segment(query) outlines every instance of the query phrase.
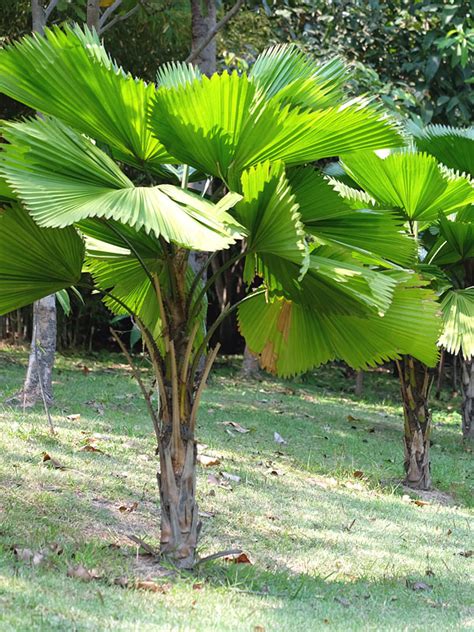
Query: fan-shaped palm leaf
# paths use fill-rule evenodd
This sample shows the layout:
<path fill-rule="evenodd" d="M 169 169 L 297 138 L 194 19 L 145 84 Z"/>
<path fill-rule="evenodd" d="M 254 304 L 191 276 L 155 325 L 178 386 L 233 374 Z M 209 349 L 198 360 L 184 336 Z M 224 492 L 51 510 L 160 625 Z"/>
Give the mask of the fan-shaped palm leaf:
<path fill-rule="evenodd" d="M 199 250 L 225 249 L 239 237 L 235 220 L 226 212 L 226 208 L 241 197 L 231 194 L 215 205 L 197 195 L 171 185 L 148 187 L 136 187 L 107 154 L 89 140 L 56 120 L 36 118 L 23 123 L 6 123 L 4 134 L 9 143 L 1 155 L 0 169 L 9 184 L 18 195 L 40 225 L 48 227 L 63 227 L 91 217 L 111 218 L 139 229 L 143 227 L 168 241 Z"/>
<path fill-rule="evenodd" d="M 439 344 L 445 347 L 450 353 L 457 354 L 461 351 L 466 360 L 474 356 L 474 286 L 466 289 L 448 291 L 445 295 L 442 301 L 442 309 L 443 329 Z"/>
<path fill-rule="evenodd" d="M 474 201 L 474 188 L 468 178 L 460 176 L 441 167 L 433 156 L 411 151 L 400 151 L 383 158 L 372 152 L 360 152 L 344 157 L 343 165 L 353 179 L 382 205 L 402 211 L 408 219 L 428 222 L 436 220 L 439 213 L 450 213 Z"/>
<path fill-rule="evenodd" d="M 441 125 L 429 125 L 423 129 L 415 128 L 410 129 L 414 136 L 416 145 L 420 150 L 435 156 L 437 160 L 450 168 L 460 172 L 465 172 L 474 178 L 474 127 L 466 128 L 458 128 Z"/>
<path fill-rule="evenodd" d="M 100 43 L 96 34 L 78 27 L 72 28 L 67 26 L 62 29 L 56 27 L 45 30 L 45 37 L 35 35 L 26 37 L 19 41 L 0 50 L 0 91 L 36 110 L 58 117 L 76 129 L 109 145 L 117 157 L 133 165 L 157 166 L 161 163 L 172 162 L 171 158 L 147 127 L 146 115 L 155 91 L 155 86 L 134 78 L 125 72 L 112 61 Z"/>
<path fill-rule="evenodd" d="M 42 229 L 35 223 L 24 209 L 17 205 L 0 209 L 0 315 L 31 303 L 36 300 L 77 283 L 80 279 L 84 253 L 83 241 L 73 227 L 65 229 Z"/>
<path fill-rule="evenodd" d="M 401 139 L 397 131 L 389 121 L 384 119 L 376 109 L 351 105 L 310 112 L 280 106 L 276 101 L 259 98 L 254 84 L 244 75 L 222 73 L 173 89 L 163 88 L 157 91 L 151 115 L 150 125 L 159 139 L 177 159 L 205 172 L 222 178 L 235 190 L 245 169 L 266 160 L 282 160 L 288 165 L 295 165 L 325 157 L 366 148 L 393 147 L 401 144 Z"/>
<path fill-rule="evenodd" d="M 418 287 L 419 279 L 405 275 L 397 285 L 391 305 L 383 317 L 373 314 L 362 317 L 327 313 L 321 308 L 316 309 L 281 298 L 274 298 L 267 301 L 263 295 L 243 303 L 239 309 L 239 327 L 250 349 L 259 355 L 263 367 L 282 376 L 288 376 L 296 374 L 333 359 L 342 359 L 354 368 L 364 368 L 409 353 L 431 366 L 437 361 L 436 343 L 439 333 L 440 323 L 437 315 L 438 305 L 432 292 Z"/>

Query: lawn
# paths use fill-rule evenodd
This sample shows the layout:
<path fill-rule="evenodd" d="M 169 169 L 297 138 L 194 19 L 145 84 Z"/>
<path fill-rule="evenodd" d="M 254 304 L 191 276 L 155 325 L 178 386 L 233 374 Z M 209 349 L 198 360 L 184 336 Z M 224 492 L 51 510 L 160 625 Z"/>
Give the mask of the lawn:
<path fill-rule="evenodd" d="M 250 383 L 238 378 L 238 363 L 221 363 L 203 399 L 199 422 L 200 453 L 219 464 L 199 467 L 198 495 L 203 524 L 200 551 L 201 557 L 226 549 L 242 549 L 252 564 L 217 559 L 200 565 L 194 574 L 177 575 L 148 556 L 128 536 L 133 535 L 157 548 L 159 532 L 154 436 L 140 394 L 121 355 L 97 357 L 59 356 L 55 378 L 56 404 L 52 413 L 58 435 L 50 437 L 42 408 L 27 413 L 0 405 L 1 440 L 0 555 L 0 631 L 192 631 L 441 630 L 474 629 L 472 494 L 472 452 L 462 446 L 456 400 L 445 399 L 435 409 L 432 455 L 434 483 L 440 494 L 419 499 L 401 487 L 401 415 L 395 379 L 377 370 L 366 375 L 364 397 L 357 400 L 337 366 L 318 371 L 303 381 L 282 382 L 268 378 Z M 27 353 L 6 348 L 0 352 L 0 401 L 4 400 L 22 383 Z M 78 564 L 97 577 L 88 582 L 76 577 Z M 239 433 L 228 421 L 235 422 L 251 432 Z M 275 432 L 287 443 L 276 443 Z"/>

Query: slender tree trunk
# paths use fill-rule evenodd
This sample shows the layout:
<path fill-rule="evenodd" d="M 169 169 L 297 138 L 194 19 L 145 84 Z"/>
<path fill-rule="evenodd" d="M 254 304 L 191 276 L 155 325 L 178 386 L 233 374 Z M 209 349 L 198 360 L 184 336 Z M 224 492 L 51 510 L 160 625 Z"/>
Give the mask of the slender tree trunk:
<path fill-rule="evenodd" d="M 357 397 L 358 397 L 362 396 L 363 390 L 363 385 L 364 373 L 362 370 L 358 370 L 357 372 L 356 370 L 354 392 Z"/>
<path fill-rule="evenodd" d="M 474 357 L 467 359 L 461 359 L 461 385 L 463 398 L 462 403 L 462 431 L 464 439 L 474 440 Z"/>
<path fill-rule="evenodd" d="M 22 393 L 17 397 L 25 407 L 30 407 L 43 400 L 49 406 L 53 402 L 52 373 L 56 348 L 56 300 L 54 295 L 50 295 L 34 303 L 33 312 L 33 333 L 27 373 Z"/>
<path fill-rule="evenodd" d="M 429 393 L 433 378 L 428 367 L 411 356 L 403 356 L 402 360 L 397 363 L 399 372 L 404 413 L 404 447 L 405 455 L 404 466 L 406 474 L 405 483 L 412 488 L 426 490 L 431 488 L 430 459 L 429 455 L 431 424 L 431 411 L 428 404 Z"/>
<path fill-rule="evenodd" d="M 100 7 L 100 0 L 87 0 L 87 26 L 92 29 L 93 27 L 98 33 L 99 31 Z"/>
<path fill-rule="evenodd" d="M 258 377 L 260 373 L 260 369 L 258 356 L 252 353 L 249 348 L 245 346 L 241 372 L 242 377 L 246 379 L 254 379 Z"/>
<path fill-rule="evenodd" d="M 210 31 L 214 29 L 216 25 L 216 4 L 215 0 L 191 0 L 192 32 L 192 51 L 196 50 L 200 44 Z M 205 48 L 199 53 L 194 62 L 201 70 L 205 74 L 209 76 L 216 72 L 216 38 L 213 38 Z"/>

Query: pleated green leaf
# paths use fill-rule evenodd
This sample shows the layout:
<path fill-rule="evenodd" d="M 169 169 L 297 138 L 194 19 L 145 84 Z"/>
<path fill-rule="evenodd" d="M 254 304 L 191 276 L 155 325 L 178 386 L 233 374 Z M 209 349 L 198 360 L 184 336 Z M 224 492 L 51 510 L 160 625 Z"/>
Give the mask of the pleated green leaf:
<path fill-rule="evenodd" d="M 422 129 L 416 128 L 412 128 L 416 145 L 422 151 L 431 154 L 440 162 L 450 168 L 460 172 L 465 172 L 474 178 L 474 127 L 466 128 L 458 128 L 440 125 L 430 125 Z"/>
<path fill-rule="evenodd" d="M 339 104 L 343 97 L 343 85 L 347 77 L 347 71 L 341 59 L 335 58 L 324 64 L 319 64 L 308 56 L 296 46 L 283 44 L 271 47 L 258 56 L 248 76 L 267 98 L 275 96 L 284 103 L 316 109 Z"/>
<path fill-rule="evenodd" d="M 441 306 L 442 310 L 443 330 L 439 340 L 439 344 L 447 349 L 448 352 L 457 355 L 460 351 L 467 360 L 474 356 L 474 286 L 466 289 L 448 291 L 443 298 Z"/>
<path fill-rule="evenodd" d="M 353 179 L 382 205 L 402 211 L 408 219 L 428 222 L 436 220 L 440 212 L 447 214 L 474 202 L 474 187 L 469 179 L 449 171 L 441 166 L 434 157 L 427 154 L 410 151 L 400 151 L 383 158 L 372 152 L 360 152 L 344 157 L 343 166 Z"/>
<path fill-rule="evenodd" d="M 34 109 L 59 118 L 76 129 L 110 146 L 117 158 L 136 166 L 147 165 L 152 166 L 173 161 L 169 155 L 147 127 L 147 113 L 156 90 L 154 84 L 148 84 L 127 74 L 110 59 L 95 33 L 75 27 L 46 29 L 44 37 L 36 35 L 24 37 L 19 41 L 0 50 L 0 91 Z"/>
<path fill-rule="evenodd" d="M 402 231 L 402 222 L 394 213 L 375 206 L 369 196 L 363 192 L 354 190 L 338 183 L 338 189 L 346 194 L 340 195 L 333 185 L 333 181 L 329 180 L 310 167 L 305 167 L 289 171 L 289 178 L 292 191 L 299 206 L 299 211 L 307 231 L 324 243 L 341 246 L 351 251 L 356 251 L 369 257 L 373 263 L 382 263 L 388 261 L 407 266 L 414 261 L 416 252 L 416 243 Z"/>
<path fill-rule="evenodd" d="M 456 220 L 449 220 L 445 217 L 440 215 L 438 226 L 441 231 L 438 238 L 426 256 L 426 260 L 431 264 L 444 265 L 467 261 L 469 259 L 474 257 L 474 222 L 463 222 Z"/>
<path fill-rule="evenodd" d="M 195 194 L 171 185 L 162 185 L 151 187 L 136 187 L 107 154 L 91 141 L 53 118 L 37 118 L 21 123 L 5 123 L 4 136 L 9 141 L 0 157 L 0 171 L 39 224 L 46 227 L 63 227 L 93 217 L 117 220 L 138 230 L 142 228 L 177 244 L 197 250 L 216 250 L 226 248 L 241 236 L 235 221 L 226 211 L 226 201 L 232 204 L 238 199 L 234 193 L 216 205 Z"/>
<path fill-rule="evenodd" d="M 247 282 L 251 282 L 255 274 L 258 265 L 256 257 L 269 254 L 293 261 L 300 269 L 299 276 L 305 273 L 308 262 L 308 248 L 305 241 L 305 235 L 296 203 L 284 171 L 284 166 L 282 162 L 273 163 L 265 162 L 244 172 L 242 176 L 242 187 L 243 199 L 235 206 L 235 217 L 247 230 L 247 245 L 249 253 L 246 278 Z M 252 258 L 254 262 L 253 270 L 251 262 Z"/>
<path fill-rule="evenodd" d="M 374 108 L 347 104 L 313 112 L 283 107 L 276 101 L 259 98 L 254 84 L 244 75 L 223 73 L 174 89 L 161 89 L 157 91 L 150 119 L 150 126 L 169 152 L 182 162 L 223 179 L 235 190 L 244 170 L 260 162 L 282 160 L 289 166 L 301 164 L 322 158 L 366 148 L 394 147 L 400 145 L 402 141 L 397 129 Z"/>
<path fill-rule="evenodd" d="M 80 279 L 84 253 L 83 241 L 74 228 L 60 229 L 45 229 L 38 226 L 23 208 L 17 205 L 0 209 L 0 315 L 29 304 L 47 295 L 52 294 L 77 283 Z"/>
<path fill-rule="evenodd" d="M 161 66 L 157 72 L 157 83 L 159 87 L 170 88 L 175 88 L 191 83 L 196 79 L 200 79 L 202 74 L 198 67 L 192 65 L 184 62 L 180 62 L 172 61 Z"/>
<path fill-rule="evenodd" d="M 306 371 L 329 360 L 340 359 L 355 368 L 365 368 L 392 359 L 399 358 L 401 354 L 410 354 L 431 366 L 437 362 L 436 342 L 439 334 L 440 320 L 437 313 L 439 307 L 432 292 L 416 286 L 418 281 L 405 275 L 405 279 L 398 282 L 391 305 L 383 317 L 373 314 L 364 317 L 337 315 L 281 298 L 266 300 L 263 294 L 243 303 L 239 309 L 239 327 L 250 349 L 260 356 L 261 365 L 267 370 L 286 377 Z"/>

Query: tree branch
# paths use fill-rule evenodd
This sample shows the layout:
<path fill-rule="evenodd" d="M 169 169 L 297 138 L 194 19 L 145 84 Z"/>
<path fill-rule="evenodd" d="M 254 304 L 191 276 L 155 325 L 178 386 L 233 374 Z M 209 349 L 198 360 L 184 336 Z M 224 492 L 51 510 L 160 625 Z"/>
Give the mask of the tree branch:
<path fill-rule="evenodd" d="M 99 21 L 99 29 L 101 29 L 115 10 L 122 4 L 122 0 L 115 0 L 104 12 L 100 18 Z"/>
<path fill-rule="evenodd" d="M 193 51 L 191 53 L 185 61 L 185 63 L 192 63 L 200 54 L 212 40 L 217 34 L 237 13 L 243 4 L 244 4 L 245 0 L 238 0 L 233 6 L 222 18 L 200 43 L 198 47 Z"/>
<path fill-rule="evenodd" d="M 47 22 L 51 13 L 55 9 L 58 4 L 59 0 L 50 0 L 49 4 L 48 5 L 44 10 L 45 22 Z"/>
<path fill-rule="evenodd" d="M 137 12 L 141 5 L 139 1 L 133 8 L 126 13 L 122 15 L 118 15 L 99 30 L 101 35 L 117 23 L 123 21 L 127 19 Z"/>

